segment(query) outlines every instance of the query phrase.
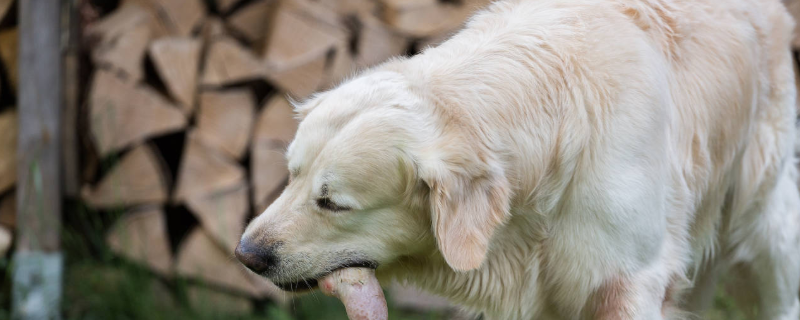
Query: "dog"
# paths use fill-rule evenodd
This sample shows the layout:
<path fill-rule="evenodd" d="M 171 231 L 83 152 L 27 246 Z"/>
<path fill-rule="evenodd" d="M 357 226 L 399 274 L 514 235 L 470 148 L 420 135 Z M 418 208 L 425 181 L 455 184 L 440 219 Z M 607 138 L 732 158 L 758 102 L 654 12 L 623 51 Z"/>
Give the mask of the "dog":
<path fill-rule="evenodd" d="M 794 151 L 796 132 L 796 90 L 789 44 L 794 23 L 779 0 L 504 0 L 495 2 L 471 18 L 464 29 L 439 46 L 412 57 L 397 58 L 363 72 L 296 105 L 299 128 L 286 153 L 291 179 L 282 194 L 246 227 L 235 254 L 244 265 L 286 290 L 313 290 L 319 278 L 345 267 L 372 267 L 383 284 L 393 280 L 411 283 L 492 319 L 683 319 L 697 316 L 712 303 L 717 281 L 726 271 L 736 275 L 739 304 L 755 318 L 793 320 L 800 318 L 800 209 Z"/>

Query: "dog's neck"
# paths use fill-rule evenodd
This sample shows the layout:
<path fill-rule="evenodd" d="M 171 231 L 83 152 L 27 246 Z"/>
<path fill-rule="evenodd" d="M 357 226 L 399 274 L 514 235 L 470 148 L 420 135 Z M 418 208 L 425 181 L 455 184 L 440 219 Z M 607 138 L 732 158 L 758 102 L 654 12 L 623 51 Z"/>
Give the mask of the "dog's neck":
<path fill-rule="evenodd" d="M 542 236 L 540 232 L 530 232 L 538 223 L 521 215 L 504 227 L 493 243 L 493 247 L 482 266 L 478 269 L 466 272 L 456 272 L 447 264 L 441 254 L 434 250 L 428 253 L 403 258 L 385 270 L 384 277 L 413 285 L 427 291 L 444 297 L 470 311 L 483 311 L 485 316 L 490 319 L 531 319 L 543 313 L 545 298 L 538 293 L 542 288 L 539 276 L 540 259 L 537 255 L 539 240 L 530 238 Z"/>

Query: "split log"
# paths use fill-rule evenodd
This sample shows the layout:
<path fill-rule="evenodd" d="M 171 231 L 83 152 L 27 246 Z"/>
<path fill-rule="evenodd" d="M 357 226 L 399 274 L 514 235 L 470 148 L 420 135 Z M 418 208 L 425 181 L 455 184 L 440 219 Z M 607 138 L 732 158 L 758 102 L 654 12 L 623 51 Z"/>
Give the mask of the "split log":
<path fill-rule="evenodd" d="M 357 65 L 362 68 L 369 67 L 383 62 L 392 57 L 404 54 L 409 44 L 408 39 L 400 34 L 392 30 L 381 21 L 376 18 L 369 16 L 365 16 L 362 20 L 362 26 L 357 43 L 356 60 Z"/>
<path fill-rule="evenodd" d="M 382 17 L 387 23 L 397 30 L 410 36 L 422 38 L 449 30 L 458 29 L 473 12 L 489 3 L 491 0 L 467 0 L 460 4 L 452 3 L 443 3 L 437 0 L 386 0 L 384 13 Z"/>
<path fill-rule="evenodd" d="M 275 8 L 277 0 L 259 0 L 249 4 L 244 7 L 239 9 L 227 18 L 227 22 L 231 29 L 235 30 L 241 34 L 249 41 L 253 43 L 258 43 L 263 40 L 266 34 L 266 30 L 271 12 Z"/>
<path fill-rule="evenodd" d="M 160 208 L 142 208 L 126 214 L 119 219 L 111 229 L 106 240 L 112 251 L 128 259 L 146 266 L 164 276 L 171 276 L 173 266 L 173 259 L 170 249 L 164 213 Z"/>
<path fill-rule="evenodd" d="M 215 3 L 217 8 L 220 13 L 226 13 L 237 3 L 242 0 L 214 0 Z"/>
<path fill-rule="evenodd" d="M 230 38 L 226 37 L 220 37 L 210 44 L 204 65 L 204 69 L 201 82 L 205 86 L 220 86 L 232 83 L 264 78 L 267 72 L 266 65 L 257 59 L 249 50 Z"/>
<path fill-rule="evenodd" d="M 210 43 L 220 37 L 224 36 L 226 33 L 225 27 L 223 22 L 220 18 L 216 17 L 208 17 L 204 22 L 200 32 L 203 38 L 207 44 Z"/>
<path fill-rule="evenodd" d="M 151 27 L 152 17 L 139 6 L 129 5 L 118 10 L 113 14 L 87 27 L 87 38 L 97 43 L 92 50 L 92 59 L 96 64 L 125 75 L 129 82 L 137 82 L 143 78 L 143 58 L 149 42 L 153 35 Z"/>
<path fill-rule="evenodd" d="M 278 301 L 285 300 L 285 294 L 267 280 L 248 271 L 233 258 L 231 253 L 227 253 L 215 244 L 210 236 L 201 228 L 195 228 L 182 243 L 178 251 L 177 266 L 176 270 L 181 275 L 198 278 L 210 284 L 231 289 L 256 297 L 268 297 Z"/>
<path fill-rule="evenodd" d="M 135 3 L 150 11 L 153 16 L 160 18 L 158 22 L 162 28 L 166 30 L 168 35 L 185 36 L 189 36 L 194 29 L 205 16 L 206 11 L 202 0 L 171 0 L 167 1 L 159 0 L 127 0 L 126 3 Z"/>
<path fill-rule="evenodd" d="M 328 56 L 335 53 L 336 48 L 346 48 L 347 36 L 343 29 L 339 28 L 338 15 L 334 15 L 327 24 L 318 19 L 303 13 L 297 5 L 304 2 L 298 2 L 293 5 L 281 6 L 275 15 L 265 43 L 264 57 L 271 71 L 267 77 L 281 89 L 289 93 L 296 98 L 302 99 L 320 88 L 325 80 L 325 74 Z"/>
<path fill-rule="evenodd" d="M 269 39 L 265 45 L 264 58 L 278 69 L 282 69 L 282 66 L 297 64 L 297 61 L 310 61 L 319 56 L 323 56 L 340 42 L 346 42 L 346 36 L 339 30 L 334 30 L 308 17 L 304 17 L 293 10 L 284 9 L 277 12 L 271 26 Z"/>
<path fill-rule="evenodd" d="M 232 158 L 239 159 L 243 156 L 247 148 L 255 114 L 255 102 L 250 90 L 240 89 L 217 92 L 205 92 L 200 95 L 200 109 L 197 116 L 197 133 L 207 146 L 216 148 Z"/>
<path fill-rule="evenodd" d="M 239 315 L 252 314 L 254 309 L 251 300 L 247 298 L 223 292 L 202 286 L 196 285 L 191 285 L 187 287 L 187 296 L 190 307 L 194 310 L 206 311 L 212 313 L 239 314 Z"/>
<path fill-rule="evenodd" d="M 152 16 L 141 6 L 137 4 L 129 4 L 122 6 L 108 15 L 99 20 L 93 22 L 87 26 L 84 32 L 84 38 L 89 45 L 95 45 L 112 42 L 120 36 L 135 27 L 141 24 L 151 23 Z"/>
<path fill-rule="evenodd" d="M 6 254 L 10 250 L 13 239 L 12 232 L 10 228 L 0 225 L 0 258 L 5 258 Z"/>
<path fill-rule="evenodd" d="M 196 84 L 197 72 L 199 67 L 201 44 L 200 40 L 189 38 L 163 38 L 153 42 L 150 46 L 149 53 L 155 65 L 156 69 L 166 85 L 171 95 L 179 102 L 181 107 L 185 114 L 190 115 L 194 107 L 194 99 L 196 88 Z"/>
<path fill-rule="evenodd" d="M 208 196 L 214 193 L 240 185 L 244 179 L 244 171 L 238 164 L 203 143 L 196 132 L 192 131 L 187 135 L 186 146 L 184 150 L 178 175 L 176 190 L 173 200 L 177 202 L 182 202 L 188 199 Z"/>
<path fill-rule="evenodd" d="M 16 183 L 17 173 L 17 166 L 18 120 L 17 112 L 13 108 L 0 113 L 0 193 L 7 191 Z"/>
<path fill-rule="evenodd" d="M 13 190 L 0 198 L 0 225 L 3 225 L 12 229 L 16 228 L 16 194 Z"/>
<path fill-rule="evenodd" d="M 172 105 L 153 90 L 145 87 L 135 87 L 122 81 L 107 71 L 99 70 L 95 72 L 89 100 L 90 115 L 89 124 L 92 137 L 101 156 L 105 156 L 112 152 L 144 140 L 150 137 L 179 130 L 186 126 L 187 120 L 177 107 Z"/>
<path fill-rule="evenodd" d="M 339 84 L 342 80 L 355 74 L 356 69 L 356 64 L 352 55 L 347 45 L 341 44 L 336 46 L 332 54 L 333 55 L 326 67 L 325 73 L 319 89 L 322 90 L 326 90 Z"/>
<path fill-rule="evenodd" d="M 800 21 L 800 0 L 784 0 L 784 4 L 786 5 L 787 9 L 796 21 Z M 800 49 L 800 23 L 796 23 L 794 31 L 794 35 L 792 43 L 792 47 L 796 50 Z"/>
<path fill-rule="evenodd" d="M 14 2 L 14 0 L 0 0 L 0 20 L 4 19 L 9 12 L 9 10 Z"/>
<path fill-rule="evenodd" d="M 301 100 L 307 97 L 319 89 L 322 85 L 325 78 L 327 55 L 319 55 L 307 61 L 297 61 L 292 64 L 288 64 L 280 65 L 267 74 L 267 78 L 278 87 L 284 91 L 288 92 L 293 98 Z"/>
<path fill-rule="evenodd" d="M 380 5 L 378 1 L 366 0 L 316 0 L 317 3 L 328 10 L 335 12 L 343 16 L 350 16 L 355 15 L 357 16 L 374 15 L 378 14 Z"/>
<path fill-rule="evenodd" d="M 297 127 L 297 121 L 293 118 L 294 113 L 288 101 L 282 96 L 277 95 L 268 101 L 266 106 L 259 116 L 253 141 L 251 160 L 254 208 L 260 213 L 275 199 L 280 188 L 285 184 L 288 173 L 287 165 L 283 150 L 293 137 Z"/>
<path fill-rule="evenodd" d="M 449 39 L 459 31 L 459 29 L 455 29 L 457 30 L 452 30 L 433 35 L 420 40 L 419 44 L 419 48 L 423 50 L 427 48 L 437 47 L 438 46 Z"/>
<path fill-rule="evenodd" d="M 0 32 L 0 59 L 2 59 L 3 64 L 7 71 L 10 87 L 16 92 L 18 85 L 18 65 L 17 61 L 18 51 L 18 29 L 14 28 Z"/>
<path fill-rule="evenodd" d="M 191 197 L 187 199 L 187 204 L 189 208 L 197 217 L 204 229 L 228 252 L 233 253 L 238 243 L 245 226 L 245 220 L 249 212 L 248 195 L 248 188 L 244 183 L 229 190 L 225 190 L 211 195 L 196 197 Z"/>
<path fill-rule="evenodd" d="M 98 185 L 93 188 L 86 185 L 82 191 L 82 197 L 90 206 L 98 208 L 110 208 L 142 204 L 160 204 L 165 202 L 168 196 L 168 184 L 164 172 L 162 161 L 156 150 L 147 145 L 139 145 L 126 154 L 110 172 L 102 178 Z"/>

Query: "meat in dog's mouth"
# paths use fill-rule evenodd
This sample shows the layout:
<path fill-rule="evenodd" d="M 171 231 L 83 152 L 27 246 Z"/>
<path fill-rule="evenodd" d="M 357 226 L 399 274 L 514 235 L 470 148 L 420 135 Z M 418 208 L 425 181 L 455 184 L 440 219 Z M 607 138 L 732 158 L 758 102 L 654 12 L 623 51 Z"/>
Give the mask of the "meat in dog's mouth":
<path fill-rule="evenodd" d="M 321 279 L 335 271 L 347 268 L 364 268 L 377 269 L 378 265 L 376 262 L 370 261 L 354 261 L 337 266 L 329 271 L 310 278 L 303 279 L 293 282 L 275 283 L 276 286 L 285 291 L 296 292 L 300 292 L 313 290 L 317 288 L 319 283 L 318 279 Z"/>

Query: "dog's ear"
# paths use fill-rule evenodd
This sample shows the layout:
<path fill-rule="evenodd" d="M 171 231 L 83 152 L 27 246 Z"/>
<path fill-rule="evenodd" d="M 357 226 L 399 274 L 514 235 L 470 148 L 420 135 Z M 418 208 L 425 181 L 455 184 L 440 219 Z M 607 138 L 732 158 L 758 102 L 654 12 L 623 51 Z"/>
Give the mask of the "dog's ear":
<path fill-rule="evenodd" d="M 503 170 L 497 163 L 477 154 L 467 154 L 464 149 L 457 151 L 456 159 L 441 159 L 431 164 L 422 173 L 422 180 L 429 186 L 433 229 L 439 248 L 449 266 L 458 271 L 466 271 L 479 268 L 485 259 L 492 238 L 496 230 L 508 220 L 511 191 Z"/>

